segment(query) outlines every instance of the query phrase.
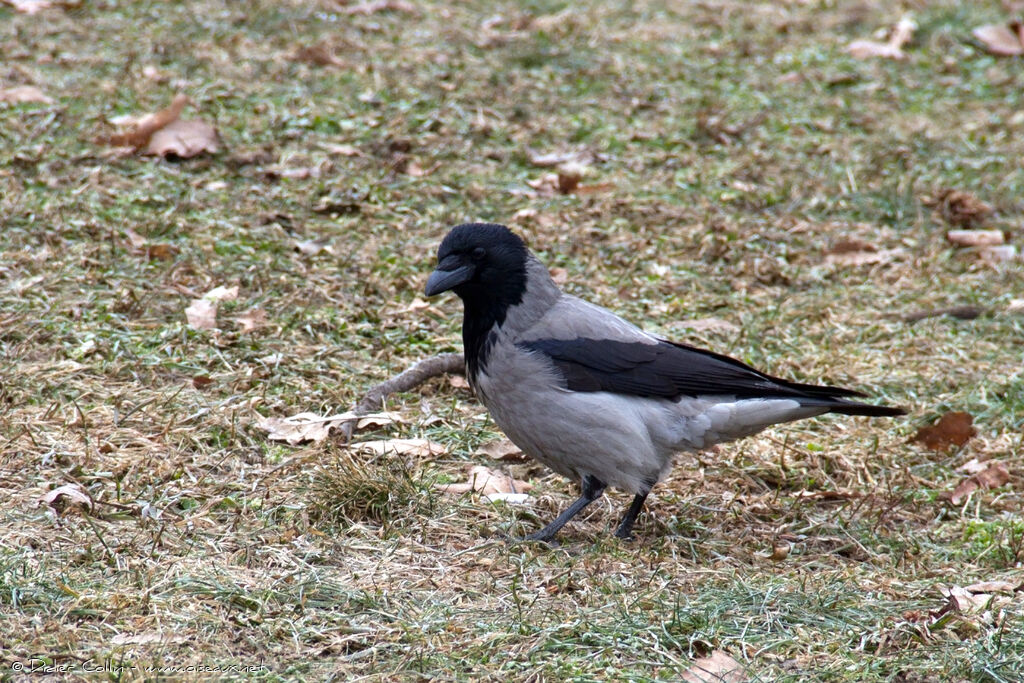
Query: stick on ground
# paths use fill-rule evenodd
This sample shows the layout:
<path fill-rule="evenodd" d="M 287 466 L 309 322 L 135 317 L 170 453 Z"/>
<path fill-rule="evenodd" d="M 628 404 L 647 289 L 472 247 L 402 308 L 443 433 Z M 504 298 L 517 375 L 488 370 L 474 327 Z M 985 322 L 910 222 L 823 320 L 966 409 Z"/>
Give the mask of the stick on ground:
<path fill-rule="evenodd" d="M 420 361 L 398 375 L 376 385 L 369 390 L 353 409 L 358 414 L 364 414 L 380 409 L 385 398 L 393 393 L 411 390 L 431 378 L 444 374 L 465 374 L 464 356 L 460 353 L 444 353 Z M 346 441 L 351 437 L 354 421 L 343 425 L 341 432 Z"/>

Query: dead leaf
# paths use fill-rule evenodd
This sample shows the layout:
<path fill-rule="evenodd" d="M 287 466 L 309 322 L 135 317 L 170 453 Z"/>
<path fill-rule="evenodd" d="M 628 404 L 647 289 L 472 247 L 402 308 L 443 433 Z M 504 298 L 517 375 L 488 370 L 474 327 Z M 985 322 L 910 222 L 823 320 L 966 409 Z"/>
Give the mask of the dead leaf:
<path fill-rule="evenodd" d="M 111 639 L 110 643 L 117 646 L 130 645 L 142 645 L 161 642 L 163 639 L 159 633 L 153 632 L 144 632 L 142 633 L 128 634 L 122 633 L 114 635 Z"/>
<path fill-rule="evenodd" d="M 477 451 L 477 454 L 484 455 L 492 459 L 500 461 L 523 461 L 529 458 L 514 444 L 506 438 L 488 442 L 480 446 Z"/>
<path fill-rule="evenodd" d="M 72 483 L 59 486 L 49 491 L 40 498 L 40 502 L 45 504 L 54 510 L 59 514 L 70 508 L 75 509 L 83 508 L 88 511 L 93 509 L 93 501 L 86 491 L 78 483 Z"/>
<path fill-rule="evenodd" d="M 133 230 L 131 227 L 126 227 L 125 233 L 132 247 L 136 249 L 140 249 L 147 245 L 147 239 Z"/>
<path fill-rule="evenodd" d="M 974 593 L 960 586 L 953 586 L 949 588 L 940 587 L 940 592 L 943 596 L 948 598 L 948 608 L 954 611 L 966 613 L 979 613 L 986 609 L 992 601 L 993 596 L 987 593 Z"/>
<path fill-rule="evenodd" d="M 295 249 L 303 254 L 311 256 L 315 255 L 321 251 L 326 250 L 330 253 L 334 252 L 329 246 L 331 239 L 325 237 L 295 242 Z"/>
<path fill-rule="evenodd" d="M 1006 484 L 1010 479 L 1009 472 L 1005 464 L 998 462 L 993 462 L 985 469 L 961 481 L 952 492 L 943 492 L 939 497 L 947 500 L 956 506 L 975 491 L 996 488 Z"/>
<path fill-rule="evenodd" d="M 168 261 L 173 259 L 179 252 L 179 248 L 171 244 L 161 243 L 147 245 L 144 252 L 147 259 L 152 260 L 164 260 Z"/>
<path fill-rule="evenodd" d="M 847 46 L 846 51 L 856 58 L 863 59 L 875 57 L 897 59 L 904 59 L 906 55 L 902 49 L 912 38 L 917 26 L 909 15 L 902 18 L 893 29 L 886 43 L 867 40 L 855 40 Z"/>
<path fill-rule="evenodd" d="M 672 326 L 684 329 L 688 329 L 700 332 L 709 332 L 727 334 L 735 334 L 740 332 L 740 328 L 736 325 L 728 321 L 714 317 L 709 317 L 700 319 L 679 321 Z"/>
<path fill-rule="evenodd" d="M 552 168 L 574 164 L 582 166 L 587 166 L 596 161 L 602 161 L 607 159 L 607 155 L 596 154 L 588 150 L 579 150 L 575 151 L 540 153 L 528 148 L 527 157 L 531 165 L 543 168 Z"/>
<path fill-rule="evenodd" d="M 249 333 L 259 328 L 264 327 L 267 323 L 267 314 L 265 310 L 261 308 L 254 308 L 232 319 L 240 326 L 242 333 Z"/>
<path fill-rule="evenodd" d="M 354 15 L 358 14 L 367 16 L 384 11 L 391 11 L 400 12 L 418 15 L 419 12 L 416 6 L 406 0 L 370 0 L 353 5 L 340 6 L 339 11 L 343 14 Z"/>
<path fill-rule="evenodd" d="M 164 109 L 137 119 L 133 117 L 111 120 L 116 125 L 121 124 L 134 126 L 131 131 L 107 137 L 104 141 L 113 146 L 131 147 L 135 149 L 140 149 L 148 145 L 153 134 L 178 119 L 185 106 L 190 102 L 190 98 L 184 94 L 178 93 L 173 99 L 171 104 Z"/>
<path fill-rule="evenodd" d="M 151 260 L 172 260 L 180 250 L 174 245 L 161 243 L 153 244 L 149 244 L 147 239 L 133 230 L 129 227 L 124 231 L 132 248 L 131 250 L 133 254 L 142 255 Z"/>
<path fill-rule="evenodd" d="M 978 458 L 973 458 L 955 469 L 958 471 L 970 474 L 975 474 L 982 471 L 988 467 L 988 461 L 979 461 Z"/>
<path fill-rule="evenodd" d="M 446 454 L 448 449 L 442 444 L 419 438 L 407 439 L 395 438 L 397 439 L 372 440 L 352 444 L 353 448 L 379 455 L 393 454 L 398 455 L 405 455 L 417 457 L 427 457 Z"/>
<path fill-rule="evenodd" d="M 965 586 L 964 590 L 974 593 L 992 593 L 999 592 L 1014 593 L 1024 589 L 1024 584 L 1020 580 L 1013 582 L 1002 580 L 994 580 L 992 581 L 984 581 Z"/>
<path fill-rule="evenodd" d="M 232 286 L 217 286 L 206 293 L 203 298 L 213 301 L 219 302 L 224 301 L 232 301 L 238 299 L 239 289 L 239 285 Z"/>
<path fill-rule="evenodd" d="M 449 383 L 453 388 L 466 390 L 471 389 L 471 386 L 467 379 L 461 375 L 453 374 L 455 375 L 449 375 Z"/>
<path fill-rule="evenodd" d="M 30 103 L 53 104 L 54 100 L 45 94 L 38 88 L 34 86 L 15 86 L 15 87 L 0 89 L 0 102 L 15 104 Z"/>
<path fill-rule="evenodd" d="M 973 426 L 973 418 L 970 414 L 960 411 L 945 413 L 934 425 L 921 427 L 911 441 L 922 443 L 926 448 L 936 451 L 946 451 L 952 446 L 961 447 L 971 438 L 977 434 L 977 430 Z"/>
<path fill-rule="evenodd" d="M 8 5 L 18 12 L 31 15 L 52 7 L 56 4 L 53 0 L 2 0 L 3 3 Z"/>
<path fill-rule="evenodd" d="M 768 559 L 774 562 L 779 562 L 785 560 L 788 556 L 792 548 L 792 544 L 782 541 L 773 545 L 772 552 Z"/>
<path fill-rule="evenodd" d="M 211 154 L 219 151 L 219 137 L 215 128 L 204 121 L 196 119 L 190 120 L 176 120 L 156 131 L 151 135 L 144 154 L 166 157 L 190 158 L 206 152 Z"/>
<path fill-rule="evenodd" d="M 345 62 L 336 56 L 333 49 L 328 43 L 322 41 L 311 46 L 302 47 L 297 50 L 292 57 L 293 60 L 303 62 L 322 67 L 327 66 L 343 67 L 346 66 Z"/>
<path fill-rule="evenodd" d="M 990 264 L 995 264 L 1004 263 L 1016 260 L 1018 256 L 1017 246 L 1013 245 L 1000 245 L 996 246 L 990 246 L 982 247 L 978 253 L 982 260 Z"/>
<path fill-rule="evenodd" d="M 207 375 L 197 375 L 192 378 L 192 383 L 194 388 L 201 390 L 209 386 L 215 382 Z"/>
<path fill-rule="evenodd" d="M 1000 56 L 1015 56 L 1024 54 L 1024 24 L 1018 21 L 1013 21 L 1007 24 L 991 25 L 985 25 L 977 28 L 972 31 L 973 36 L 982 43 L 988 52 Z"/>
<path fill-rule="evenodd" d="M 838 266 L 855 267 L 859 266 L 891 262 L 902 256 L 906 252 L 901 248 L 880 250 L 876 249 L 865 251 L 850 251 L 838 253 L 830 253 L 825 255 L 825 263 Z"/>
<path fill-rule="evenodd" d="M 363 415 L 350 412 L 323 417 L 306 412 L 283 418 L 271 417 L 263 418 L 256 422 L 256 427 L 268 432 L 267 438 L 276 441 L 285 441 L 292 445 L 307 441 L 319 442 L 325 440 L 330 434 L 331 430 L 339 427 L 348 422 L 357 422 L 357 428 L 363 424 L 379 426 L 400 421 L 399 415 L 392 413 L 374 413 Z"/>
<path fill-rule="evenodd" d="M 715 650 L 709 656 L 695 659 L 691 665 L 681 676 L 682 680 L 688 683 L 744 683 L 749 680 L 743 669 L 742 665 L 724 651 Z"/>
<path fill-rule="evenodd" d="M 998 230 L 953 230 L 948 232 L 946 236 L 948 241 L 957 246 L 971 247 L 992 246 L 1004 244 L 1005 237 L 1002 231 Z"/>
<path fill-rule="evenodd" d="M 348 157 L 364 156 L 363 152 L 357 147 L 353 145 L 347 144 L 321 143 L 320 147 L 331 154 Z"/>
<path fill-rule="evenodd" d="M 459 494 L 469 492 L 477 492 L 484 495 L 497 494 L 513 494 L 527 492 L 533 487 L 530 483 L 514 479 L 508 475 L 491 469 L 485 466 L 476 465 L 469 468 L 467 481 L 463 483 L 438 485 L 438 489 L 446 493 Z"/>
<path fill-rule="evenodd" d="M 944 220 L 953 225 L 964 227 L 972 227 L 991 217 L 994 212 L 993 207 L 969 192 L 948 188 L 939 191 L 934 197 L 926 197 L 922 199 L 926 205 L 936 208 Z"/>
<path fill-rule="evenodd" d="M 564 285 L 568 280 L 568 272 L 565 268 L 557 267 L 549 268 L 549 274 L 554 282 L 559 285 Z"/>
<path fill-rule="evenodd" d="M 855 238 L 840 238 L 828 249 L 826 253 L 831 254 L 842 254 L 860 252 L 868 252 L 875 253 L 879 251 L 877 246 L 862 240 Z"/>
<path fill-rule="evenodd" d="M 194 299 L 189 306 L 185 309 L 185 313 L 188 324 L 195 329 L 204 330 L 216 329 L 217 302 L 206 298 Z"/>

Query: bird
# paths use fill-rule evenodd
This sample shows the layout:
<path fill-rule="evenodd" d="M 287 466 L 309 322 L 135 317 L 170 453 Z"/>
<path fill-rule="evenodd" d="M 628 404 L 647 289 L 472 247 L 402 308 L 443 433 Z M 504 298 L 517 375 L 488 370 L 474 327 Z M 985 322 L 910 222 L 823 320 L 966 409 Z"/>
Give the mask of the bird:
<path fill-rule="evenodd" d="M 462 300 L 464 311 L 462 330 L 466 376 L 474 392 L 509 439 L 527 455 L 580 485 L 580 496 L 548 524 L 525 539 L 551 542 L 562 527 L 611 487 L 634 495 L 614 534 L 628 540 L 650 490 L 670 472 L 675 454 L 705 450 L 716 444 L 750 436 L 774 424 L 834 413 L 864 416 L 898 416 L 906 413 L 902 408 L 868 404 L 855 399 L 865 394 L 849 389 L 798 383 L 772 376 L 726 355 L 651 335 L 607 309 L 561 291 L 547 268 L 510 228 L 496 223 L 464 223 L 451 228 L 439 245 L 436 266 L 424 286 L 428 298 L 450 290 Z"/>

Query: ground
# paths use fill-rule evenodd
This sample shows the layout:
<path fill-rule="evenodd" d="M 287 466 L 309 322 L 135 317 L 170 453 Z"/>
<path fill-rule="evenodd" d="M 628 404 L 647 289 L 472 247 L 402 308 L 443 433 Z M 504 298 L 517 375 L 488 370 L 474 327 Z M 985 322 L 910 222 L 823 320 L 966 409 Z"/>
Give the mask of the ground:
<path fill-rule="evenodd" d="M 1024 676 L 1024 596 L 1004 586 L 1021 584 L 1024 390 L 1022 264 L 949 243 L 948 230 L 975 227 L 1001 231 L 1019 248 L 1024 210 L 1024 126 L 1021 61 L 987 54 L 971 30 L 1010 19 L 1000 2 L 446 2 L 392 3 L 353 14 L 331 1 L 84 2 L 27 15 L 0 4 L 1 88 L 34 84 L 53 102 L 0 105 L 0 642 L 5 678 L 45 666 L 66 677 L 153 678 L 239 677 L 272 680 L 677 680 L 697 658 L 719 650 L 741 663 L 751 681 L 1014 681 Z M 910 412 L 900 419 L 830 417 L 780 427 L 712 452 L 685 455 L 651 497 L 631 543 L 610 537 L 628 496 L 614 492 L 565 529 L 558 547 L 505 541 L 538 528 L 577 495 L 573 484 L 524 461 L 498 462 L 475 451 L 501 435 L 463 383 L 441 376 L 386 401 L 400 421 L 359 432 L 354 439 L 423 438 L 445 446 L 444 454 L 368 454 L 338 438 L 294 446 L 268 439 L 261 418 L 343 412 L 378 382 L 435 353 L 460 350 L 461 307 L 454 297 L 421 301 L 436 247 L 449 225 L 469 219 L 508 222 L 565 282 L 564 287 L 668 337 L 717 349 L 788 379 L 849 386 Z M 163 159 L 111 148 L 112 118 L 161 110 L 179 92 L 192 98 L 182 117 L 205 119 L 220 131 L 219 153 Z M 526 506 L 440 492 L 476 463 L 502 469 L 533 485 Z M 978 434 L 963 446 L 933 451 L 911 440 L 918 428 L 953 410 L 971 414 Z M 908 11 L 918 25 L 902 59 L 856 59 L 843 49 L 851 40 L 879 38 Z M 1004 463 L 1010 480 L 950 502 L 971 461 Z M 214 330 L 189 326 L 184 309 L 217 286 L 239 289 L 220 303 Z M 559 193 L 538 156 L 576 153 Z M 1000 581 L 975 601 L 947 597 L 950 588 Z M 906 316 L 968 305 L 969 315 Z M 50 494 L 64 484 L 93 503 Z"/>

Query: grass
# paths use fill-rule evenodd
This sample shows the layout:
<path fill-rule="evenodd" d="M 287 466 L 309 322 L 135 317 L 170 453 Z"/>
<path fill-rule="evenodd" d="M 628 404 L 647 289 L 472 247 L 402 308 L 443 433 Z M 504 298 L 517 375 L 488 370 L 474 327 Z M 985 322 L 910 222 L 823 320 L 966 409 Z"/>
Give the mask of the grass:
<path fill-rule="evenodd" d="M 1019 61 L 986 55 L 970 37 L 972 27 L 1005 19 L 998 2 L 866 3 L 418 3 L 418 11 L 346 15 L 329 1 L 87 3 L 27 17 L 0 5 L 0 37 L 7 60 L 0 86 L 37 85 L 56 102 L 0 106 L 0 564 L 0 649 L 5 679 L 31 662 L 71 677 L 112 679 L 240 677 L 270 680 L 677 680 L 696 658 L 723 649 L 762 681 L 1015 681 L 1024 676 L 1024 607 L 1017 592 L 976 610 L 947 610 L 943 589 L 989 579 L 1020 583 L 1024 317 L 1008 309 L 1024 290 L 1020 260 L 993 265 L 945 241 L 949 225 L 929 201 L 945 188 L 970 192 L 996 209 L 987 222 L 1020 248 L 1024 179 Z M 610 537 L 626 495 L 615 492 L 566 529 L 557 548 L 504 543 L 548 520 L 576 495 L 571 484 L 528 462 L 501 465 L 534 485 L 528 507 L 440 494 L 434 484 L 463 480 L 477 447 L 499 435 L 471 393 L 441 378 L 388 402 L 403 419 L 366 437 L 423 437 L 448 446 L 445 456 L 369 456 L 337 442 L 293 447 L 266 440 L 259 417 L 344 411 L 371 386 L 426 356 L 460 348 L 457 301 L 417 302 L 437 244 L 450 224 L 493 219 L 513 225 L 550 266 L 566 269 L 568 289 L 673 338 L 713 347 L 787 378 L 852 386 L 911 411 L 904 420 L 825 419 L 789 425 L 708 453 L 681 455 L 672 476 L 656 489 L 631 544 Z M 175 162 L 115 155 L 96 141 L 114 115 L 158 110 L 181 90 L 197 103 L 185 113 L 215 123 L 225 144 L 220 154 Z M 596 153 L 583 181 L 603 191 L 553 196 L 531 193 L 530 151 Z M 843 45 L 893 23 L 911 9 L 919 27 L 905 61 L 856 61 Z M 909 441 L 916 429 L 951 409 L 971 412 L 980 433 L 962 449 L 935 454 Z M 1005 461 L 1012 481 L 954 506 L 943 500 L 972 458 Z M 239 285 L 239 299 L 221 304 L 216 332 L 190 329 L 183 314 L 190 300 L 219 285 Z M 829 264 L 829 249 L 853 239 L 894 255 L 863 267 Z M 91 514 L 39 505 L 43 493 L 73 482 L 96 502 Z M 933 317 L 909 325 L 899 315 L 968 304 L 986 309 L 976 320 Z M 259 307 L 269 324 L 247 333 L 231 319 Z M 338 61 L 325 67 L 297 55 L 318 44 Z M 690 330 L 680 321 L 716 317 L 737 327 Z M 309 256 L 296 243 L 325 238 L 329 248 Z M 161 250 L 134 248 L 129 230 Z"/>

